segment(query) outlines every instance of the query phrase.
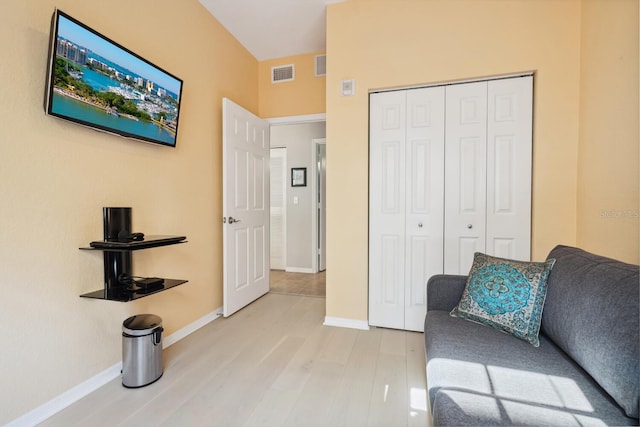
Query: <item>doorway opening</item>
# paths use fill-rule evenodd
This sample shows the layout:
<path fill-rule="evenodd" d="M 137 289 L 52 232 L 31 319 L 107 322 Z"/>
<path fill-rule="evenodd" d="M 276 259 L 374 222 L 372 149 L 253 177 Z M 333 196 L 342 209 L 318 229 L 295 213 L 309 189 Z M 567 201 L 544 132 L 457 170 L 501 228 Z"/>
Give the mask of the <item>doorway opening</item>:
<path fill-rule="evenodd" d="M 324 114 L 320 117 L 310 121 L 305 115 L 302 120 L 295 117 L 271 121 L 270 135 L 271 155 L 270 163 L 271 219 L 271 241 L 270 284 L 271 292 L 319 296 L 325 296 L 326 242 L 325 198 L 326 194 L 326 147 Z M 294 170 L 298 173 L 293 175 Z"/>

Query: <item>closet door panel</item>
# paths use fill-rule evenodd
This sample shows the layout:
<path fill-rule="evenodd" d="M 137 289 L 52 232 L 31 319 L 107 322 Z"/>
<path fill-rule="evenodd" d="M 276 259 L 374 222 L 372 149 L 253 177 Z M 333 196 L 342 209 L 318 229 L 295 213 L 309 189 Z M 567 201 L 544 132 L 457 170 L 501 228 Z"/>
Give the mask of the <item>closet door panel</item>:
<path fill-rule="evenodd" d="M 444 242 L 444 274 L 467 274 L 472 264 L 474 251 L 485 251 L 486 239 L 486 180 L 487 82 L 478 82 L 446 86 L 445 157 L 445 197 Z"/>
<path fill-rule="evenodd" d="M 488 81 L 487 157 L 487 252 L 496 256 L 530 261 L 531 217 L 531 176 L 532 154 L 532 76 Z"/>
<path fill-rule="evenodd" d="M 389 220 L 393 221 L 395 215 L 404 215 L 404 184 L 403 180 L 404 160 L 404 144 L 397 140 L 383 141 L 380 148 L 381 154 L 378 164 L 378 169 L 380 184 L 379 190 L 380 203 L 379 205 L 381 214 L 386 215 L 382 220 Z M 388 225 L 394 226 L 392 222 Z"/>
<path fill-rule="evenodd" d="M 443 259 L 442 248 L 443 244 L 444 184 L 444 87 L 407 90 L 406 157 L 406 222 L 405 301 L 404 330 L 423 331 L 426 308 L 426 282 L 433 275 L 443 273 Z"/>
<path fill-rule="evenodd" d="M 377 298 L 381 304 L 386 305 L 396 306 L 403 303 L 402 294 L 404 274 L 402 270 L 404 255 L 404 240 L 403 236 L 396 234 L 384 234 L 379 237 L 378 243 L 383 260 L 387 260 L 390 262 L 381 262 L 379 265 L 379 274 L 381 281 Z"/>
<path fill-rule="evenodd" d="M 464 275 L 468 274 L 472 263 L 473 257 L 476 252 L 484 252 L 484 239 L 480 237 L 466 236 L 459 236 L 455 245 L 456 253 L 456 259 L 447 261 L 452 265 L 459 266 L 458 269 L 451 273 L 445 273 L 448 274 L 457 274 Z"/>
<path fill-rule="evenodd" d="M 481 137 L 461 137 L 456 141 L 451 143 L 455 148 L 448 153 L 455 152 L 455 158 L 451 160 L 451 164 L 457 163 L 457 169 L 452 177 L 456 182 L 458 200 L 451 202 L 457 204 L 457 212 L 461 215 L 466 215 L 467 218 L 477 218 L 479 221 L 484 214 L 483 209 L 485 205 L 484 200 L 484 194 L 485 188 L 479 179 L 482 175 L 484 164 L 480 161 L 483 157 L 485 153 L 485 139 Z"/>
<path fill-rule="evenodd" d="M 405 244 L 405 200 L 406 126 L 406 95 L 402 92 L 391 92 L 370 95 L 370 148 L 369 195 L 370 199 L 369 216 L 369 320 L 370 325 L 403 329 L 404 323 Z"/>
<path fill-rule="evenodd" d="M 407 282 L 405 292 L 408 311 L 414 310 L 418 312 L 422 311 L 421 307 L 423 307 L 422 321 L 424 321 L 424 314 L 426 314 L 426 302 L 425 281 L 428 276 L 429 265 L 423 262 L 431 255 L 434 255 L 432 248 L 432 239 L 428 236 L 413 235 L 407 238 L 407 256 L 406 260 L 407 272 Z M 423 329 L 420 327 L 411 328 L 405 324 L 405 329 L 418 330 Z M 406 319 L 411 319 L 412 315 L 406 315 Z"/>

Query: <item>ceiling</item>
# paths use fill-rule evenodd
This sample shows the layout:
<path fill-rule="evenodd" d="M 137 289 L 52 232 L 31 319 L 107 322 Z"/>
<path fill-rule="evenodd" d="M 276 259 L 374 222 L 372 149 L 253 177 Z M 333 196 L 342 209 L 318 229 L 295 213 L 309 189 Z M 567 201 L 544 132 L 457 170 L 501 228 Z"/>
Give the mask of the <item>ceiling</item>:
<path fill-rule="evenodd" d="M 198 0 L 258 61 L 319 51 L 326 49 L 326 34 L 325 30 L 326 14 L 326 5 L 344 0 Z"/>

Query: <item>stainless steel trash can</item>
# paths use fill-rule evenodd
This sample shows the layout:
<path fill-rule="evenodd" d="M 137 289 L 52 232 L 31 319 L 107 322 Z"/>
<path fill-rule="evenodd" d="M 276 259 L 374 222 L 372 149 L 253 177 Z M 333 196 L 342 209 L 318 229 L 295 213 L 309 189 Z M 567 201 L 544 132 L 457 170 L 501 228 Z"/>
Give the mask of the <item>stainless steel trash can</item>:
<path fill-rule="evenodd" d="M 123 323 L 122 344 L 123 363 L 122 372 L 122 383 L 124 387 L 132 388 L 143 387 L 156 381 L 163 375 L 162 354 L 162 319 L 158 316 L 151 314 L 142 314 L 127 318 Z"/>

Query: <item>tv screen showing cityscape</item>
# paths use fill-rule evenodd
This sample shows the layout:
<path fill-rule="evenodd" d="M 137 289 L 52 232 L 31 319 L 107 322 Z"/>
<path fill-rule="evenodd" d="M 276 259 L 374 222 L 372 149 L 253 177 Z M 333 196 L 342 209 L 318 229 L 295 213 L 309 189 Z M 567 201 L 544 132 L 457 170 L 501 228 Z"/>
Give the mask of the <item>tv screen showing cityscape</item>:
<path fill-rule="evenodd" d="M 45 106 L 47 114 L 125 137 L 175 147 L 177 139 L 182 80 L 165 71 L 57 9 L 53 16 Z"/>

